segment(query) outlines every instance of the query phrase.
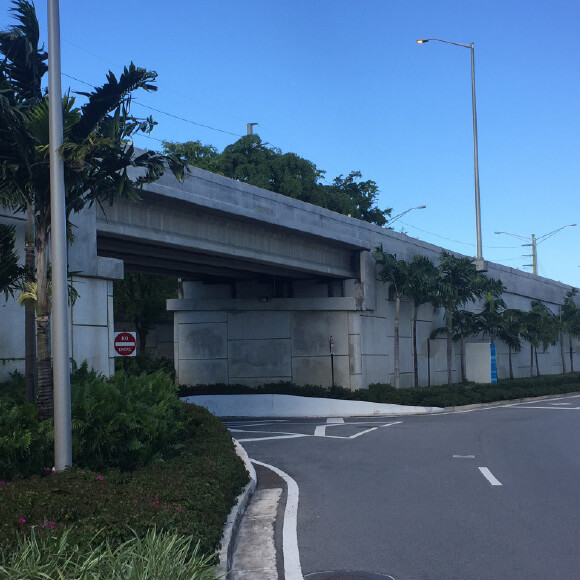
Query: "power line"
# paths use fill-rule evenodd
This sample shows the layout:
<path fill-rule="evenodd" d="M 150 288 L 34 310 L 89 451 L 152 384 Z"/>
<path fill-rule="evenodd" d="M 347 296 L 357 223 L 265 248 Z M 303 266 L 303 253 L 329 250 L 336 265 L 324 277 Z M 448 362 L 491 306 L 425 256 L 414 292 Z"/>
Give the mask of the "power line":
<path fill-rule="evenodd" d="M 133 98 L 132 103 L 141 107 L 152 110 L 170 117 L 190 124 L 237 137 L 242 137 L 242 135 L 207 125 L 161 110 L 142 103 Z M 98 87 L 81 79 L 65 73 L 60 73 L 64 76 L 95 89 Z"/>
<path fill-rule="evenodd" d="M 453 239 L 433 233 L 402 221 L 400 222 L 406 226 L 411 228 L 444 240 L 468 246 L 475 247 L 477 244 L 465 242 Z M 488 246 L 484 246 L 489 249 L 508 249 L 519 248 L 519 246 Z"/>

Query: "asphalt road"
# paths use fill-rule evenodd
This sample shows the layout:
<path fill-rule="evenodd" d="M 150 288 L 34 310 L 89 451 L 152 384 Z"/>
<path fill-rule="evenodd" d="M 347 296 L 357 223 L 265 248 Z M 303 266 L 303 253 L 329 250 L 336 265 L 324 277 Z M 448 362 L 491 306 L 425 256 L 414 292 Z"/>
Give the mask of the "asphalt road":
<path fill-rule="evenodd" d="M 396 580 L 574 580 L 580 577 L 580 397 L 569 397 L 459 413 L 396 418 L 337 420 L 236 421 L 229 424 L 233 436 L 240 440 L 251 458 L 275 466 L 292 477 L 299 486 L 298 527 L 298 547 L 303 576 L 322 571 L 355 570 L 392 576 Z"/>

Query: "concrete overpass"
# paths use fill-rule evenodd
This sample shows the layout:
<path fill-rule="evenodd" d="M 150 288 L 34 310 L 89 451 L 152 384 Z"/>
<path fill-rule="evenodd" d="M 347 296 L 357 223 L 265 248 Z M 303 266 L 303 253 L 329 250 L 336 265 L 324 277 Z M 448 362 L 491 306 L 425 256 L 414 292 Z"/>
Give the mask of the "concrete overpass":
<path fill-rule="evenodd" d="M 123 268 L 173 274 L 183 279 L 178 300 L 168 300 L 168 309 L 174 312 L 175 363 L 180 383 L 259 383 L 283 380 L 330 385 L 333 365 L 336 384 L 354 388 L 392 380 L 393 305 L 387 299 L 387 289 L 376 281 L 372 249 L 380 244 L 401 259 L 411 259 L 416 254 L 424 254 L 436 261 L 442 248 L 379 227 L 195 168 L 182 184 L 169 175 L 146 187 L 142 202 L 119 201 L 103 210 L 93 207 L 76 218 L 76 240 L 69 251 L 69 268 L 75 272 L 80 298 L 72 311 L 72 355 L 78 363 L 85 359 L 102 372 L 112 372 L 113 280 L 123 277 Z M 502 279 L 508 290 L 507 305 L 527 310 L 531 298 L 542 299 L 555 310 L 568 286 L 495 264 L 489 264 L 489 275 Z M 442 340 L 429 341 L 430 330 L 442 325 L 441 316 L 427 304 L 420 309 L 418 328 L 421 384 L 438 384 L 446 381 L 445 350 Z M 401 385 L 412 385 L 410 305 L 404 303 L 401 315 Z M 11 337 L 0 329 L 0 359 L 8 363 L 5 368 L 21 367 L 23 336 Z M 542 355 L 544 373 L 561 371 L 560 354 L 554 349 Z M 529 375 L 529 355 L 523 352 L 515 363 L 517 375 Z M 17 328 L 24 313 L 10 303 L 0 315 L 12 317 Z M 16 222 L 20 238 L 24 237 L 21 216 L 5 216 L 5 220 Z M 500 376 L 506 376 L 507 357 L 500 347 Z M 455 355 L 455 377 L 459 379 L 459 353 Z M 332 335 L 335 347 L 334 358 L 330 357 L 329 341 Z"/>

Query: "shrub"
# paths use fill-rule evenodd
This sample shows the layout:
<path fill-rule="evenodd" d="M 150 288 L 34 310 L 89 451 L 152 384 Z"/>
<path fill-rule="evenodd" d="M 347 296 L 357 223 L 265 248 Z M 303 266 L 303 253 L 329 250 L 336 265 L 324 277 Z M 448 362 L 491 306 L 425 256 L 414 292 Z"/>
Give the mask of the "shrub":
<path fill-rule="evenodd" d="M 115 371 L 125 371 L 130 376 L 139 376 L 142 374 L 152 374 L 158 371 L 162 371 L 168 375 L 175 381 L 175 369 L 174 362 L 166 357 L 153 358 L 147 353 L 140 352 L 134 357 L 127 357 L 123 358 L 117 357 L 115 360 Z"/>
<path fill-rule="evenodd" d="M 52 465 L 53 432 L 52 421 L 38 422 L 36 405 L 17 401 L 8 397 L 0 397 L 0 479 L 13 479 L 19 477 L 25 477 L 33 473 L 41 473 L 42 468 Z"/>
<path fill-rule="evenodd" d="M 184 437 L 186 429 L 182 406 L 177 396 L 177 388 L 169 376 L 160 371 L 152 375 L 128 376 L 118 372 L 108 380 L 88 370 L 85 363 L 73 376 L 71 387 L 71 400 L 73 423 L 73 455 L 76 464 L 93 469 L 100 469 L 105 466 L 128 470 L 134 469 L 155 460 L 160 460 L 175 453 Z"/>

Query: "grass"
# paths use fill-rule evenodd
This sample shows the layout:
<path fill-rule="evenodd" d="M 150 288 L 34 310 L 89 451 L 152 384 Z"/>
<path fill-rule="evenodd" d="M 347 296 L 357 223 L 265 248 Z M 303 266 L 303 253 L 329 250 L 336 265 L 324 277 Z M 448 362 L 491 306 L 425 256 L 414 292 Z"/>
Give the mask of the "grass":
<path fill-rule="evenodd" d="M 316 385 L 297 386 L 292 383 L 279 383 L 265 384 L 258 387 L 219 384 L 215 385 L 180 386 L 180 396 L 212 394 L 287 394 L 301 396 L 343 399 L 407 405 L 448 407 L 508 400 L 547 395 L 553 395 L 580 391 L 580 372 L 560 375 L 549 375 L 537 377 L 503 380 L 496 384 L 484 384 L 472 383 L 445 385 L 430 387 L 396 389 L 388 384 L 371 384 L 368 389 L 351 390 L 341 387 L 327 388 Z"/>

